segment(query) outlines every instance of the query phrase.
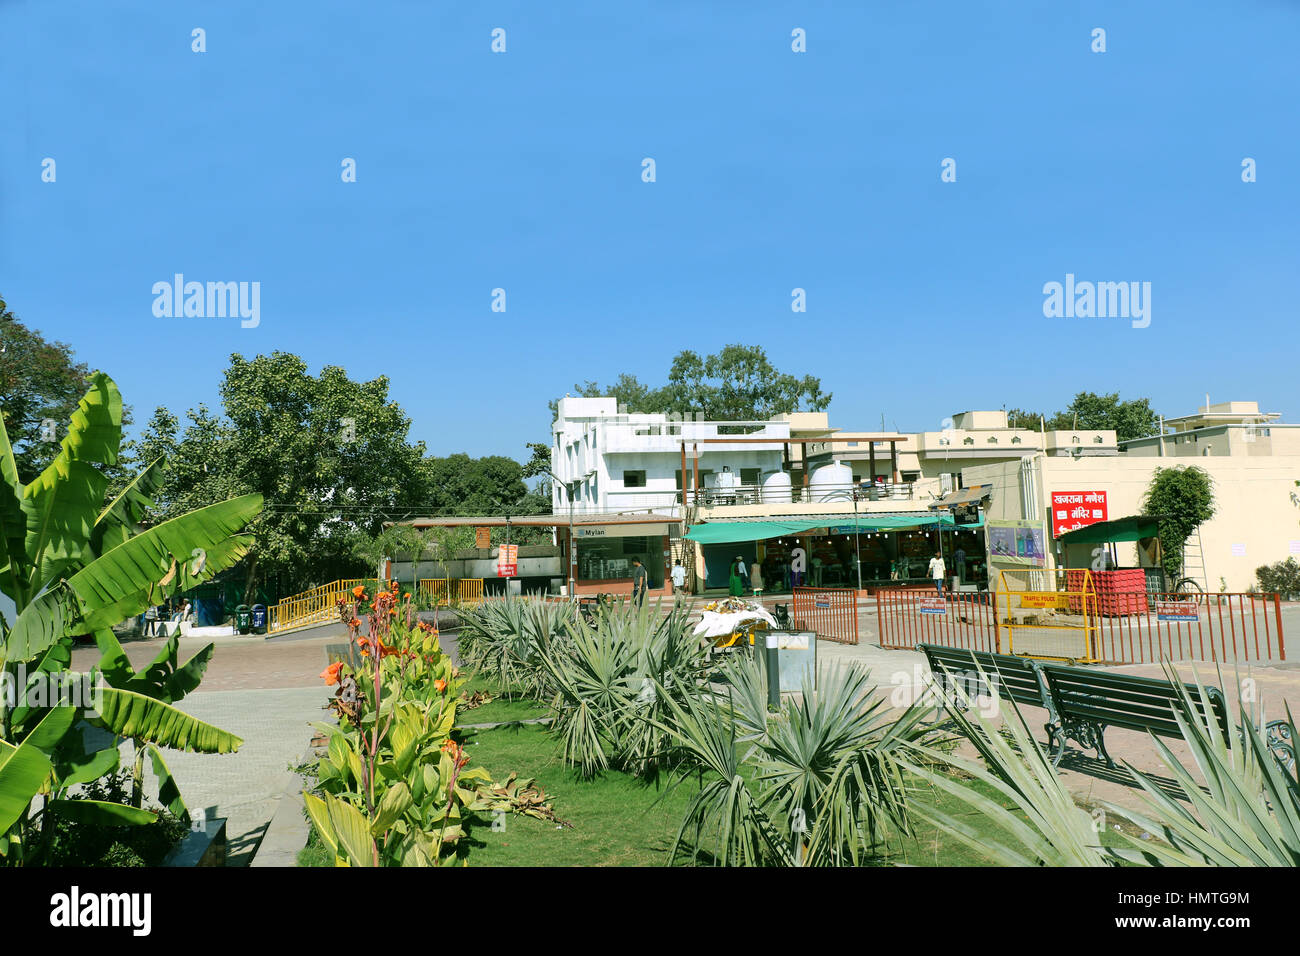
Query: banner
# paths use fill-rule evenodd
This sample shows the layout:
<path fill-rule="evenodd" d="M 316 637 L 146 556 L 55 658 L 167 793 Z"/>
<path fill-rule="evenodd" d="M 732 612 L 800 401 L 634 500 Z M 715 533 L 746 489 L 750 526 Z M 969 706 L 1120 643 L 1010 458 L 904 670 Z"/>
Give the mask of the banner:
<path fill-rule="evenodd" d="M 1015 566 L 1040 568 L 1045 567 L 1047 558 L 1045 529 L 1040 522 L 1021 520 L 989 520 L 985 523 L 991 563 L 1006 566 Z"/>

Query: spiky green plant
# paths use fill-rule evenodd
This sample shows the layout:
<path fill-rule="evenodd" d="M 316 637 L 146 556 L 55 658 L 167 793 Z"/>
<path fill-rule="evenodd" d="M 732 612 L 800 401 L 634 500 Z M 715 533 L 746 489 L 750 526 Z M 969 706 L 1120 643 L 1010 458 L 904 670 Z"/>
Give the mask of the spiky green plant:
<path fill-rule="evenodd" d="M 1001 723 L 1007 734 L 1000 733 L 991 715 L 984 712 L 984 705 L 969 697 L 960 680 L 950 680 L 932 687 L 964 738 L 972 743 L 983 761 L 972 760 L 936 746 L 933 741 L 909 742 L 903 763 L 911 773 L 970 807 L 996 828 L 997 834 L 933 807 L 916 806 L 913 812 L 945 833 L 1003 866 L 1106 866 L 1115 862 L 1101 846 L 1100 831 L 1091 816 L 1076 804 L 1014 703 L 992 696 L 989 711 L 1006 717 Z M 1002 803 L 950 773 L 954 769 L 1001 795 Z M 980 668 L 982 685 L 991 686 Z"/>
<path fill-rule="evenodd" d="M 607 607 L 595 619 L 595 628 L 577 619 L 566 621 L 567 641 L 548 644 L 539 657 L 551 692 L 552 730 L 559 740 L 563 759 L 587 778 L 611 768 L 653 777 L 671 761 L 671 738 L 660 728 L 669 700 L 681 700 L 699 692 L 703 686 L 708 651 L 688 629 L 685 610 L 675 606 L 666 616 L 660 608 L 628 603 Z"/>
<path fill-rule="evenodd" d="M 1224 734 L 1217 721 L 1199 713 L 1192 705 L 1190 694 L 1172 666 L 1165 664 L 1166 673 L 1177 688 L 1183 706 L 1173 711 L 1200 778 L 1199 782 L 1160 738 L 1152 737 L 1160 759 L 1187 798 L 1187 805 L 1170 797 L 1149 774 L 1128 767 L 1143 791 L 1145 811 L 1136 811 L 1108 803 L 1105 808 L 1159 838 L 1159 842 L 1140 841 L 1122 833 L 1130 847 L 1115 851 L 1125 860 L 1163 865 L 1265 866 L 1300 866 L 1300 785 L 1269 748 L 1243 705 L 1240 709 L 1241 735 Z M 1295 741 L 1296 725 L 1288 707 L 1285 726 Z M 1194 670 L 1195 683 L 1204 699 L 1205 689 Z"/>
<path fill-rule="evenodd" d="M 977 829 L 951 815 L 931 810 L 916 811 L 945 832 L 1003 865 L 1113 865 L 1124 862 L 1141 865 L 1296 866 L 1300 861 L 1300 787 L 1262 738 L 1246 708 L 1240 708 L 1241 736 L 1225 734 L 1210 713 L 1200 714 L 1175 668 L 1165 663 L 1165 673 L 1180 698 L 1180 706 L 1170 706 L 1199 775 L 1192 773 L 1159 736 L 1149 735 L 1163 765 L 1182 790 L 1186 802 L 1174 798 L 1149 775 L 1125 763 L 1141 789 L 1145 808 L 1139 811 L 1107 803 L 1105 809 L 1154 837 L 1146 841 L 1119 830 L 1126 847 L 1102 847 L 1098 822 L 1078 806 L 1031 733 L 1019 709 L 1000 707 L 1004 737 L 990 718 L 973 708 L 958 682 L 936 689 L 964 736 L 977 747 L 983 764 L 917 744 L 911 749 L 928 760 L 926 765 L 911 763 L 909 768 L 995 823 L 1004 837 L 992 837 L 985 826 Z M 934 766 L 945 763 L 1004 795 L 1011 810 Z M 1288 708 L 1287 726 L 1294 740 L 1295 725 Z M 1206 691 L 1197 674 L 1194 681 L 1203 700 Z"/>
<path fill-rule="evenodd" d="M 698 773 L 706 783 L 692 802 L 672 850 L 722 863 L 828 866 L 856 865 L 877 851 L 890 832 L 909 833 L 905 783 L 898 757 L 904 745 L 925 733 L 920 723 L 926 709 L 915 705 L 897 717 L 888 708 L 865 671 L 848 665 L 821 669 L 816 686 L 807 674 L 800 695 L 785 700 L 778 715 L 767 716 L 765 679 L 760 664 L 746 658 L 726 668 L 728 690 L 671 706 L 672 720 L 662 726 L 675 737 L 685 758 L 679 767 L 678 784 Z"/>

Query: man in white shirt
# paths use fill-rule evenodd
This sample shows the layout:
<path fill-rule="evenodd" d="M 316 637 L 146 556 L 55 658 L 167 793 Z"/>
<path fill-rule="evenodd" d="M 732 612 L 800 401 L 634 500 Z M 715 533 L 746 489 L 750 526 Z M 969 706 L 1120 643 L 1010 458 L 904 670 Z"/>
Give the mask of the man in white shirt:
<path fill-rule="evenodd" d="M 944 592 L 943 581 L 945 574 L 945 566 L 941 551 L 937 552 L 934 557 L 929 560 L 929 576 L 934 580 L 937 592 L 942 596 Z"/>
<path fill-rule="evenodd" d="M 684 590 L 685 576 L 685 570 L 680 560 L 676 560 L 671 571 L 671 579 L 675 593 L 680 593 Z"/>

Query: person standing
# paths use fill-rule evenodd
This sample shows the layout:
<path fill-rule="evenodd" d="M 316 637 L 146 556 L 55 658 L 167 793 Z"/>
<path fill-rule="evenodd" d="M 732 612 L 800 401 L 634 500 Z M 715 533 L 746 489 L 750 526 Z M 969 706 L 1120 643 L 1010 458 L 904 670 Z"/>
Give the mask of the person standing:
<path fill-rule="evenodd" d="M 639 606 L 643 605 L 648 584 L 648 574 L 639 557 L 633 557 L 632 586 L 632 593 L 633 601 Z"/>
<path fill-rule="evenodd" d="M 934 580 L 937 592 L 942 596 L 944 592 L 943 581 L 945 574 L 945 567 L 943 558 L 941 552 L 936 552 L 935 556 L 929 560 L 929 576 Z"/>
<path fill-rule="evenodd" d="M 729 570 L 729 594 L 734 597 L 743 596 L 745 579 L 747 571 L 743 557 L 738 555 L 732 563 Z"/>
<path fill-rule="evenodd" d="M 959 545 L 954 553 L 954 571 L 956 578 L 956 583 L 962 586 L 965 582 L 965 568 L 966 556 L 963 548 Z"/>
<path fill-rule="evenodd" d="M 675 595 L 684 591 L 685 575 L 685 570 L 681 563 L 680 559 L 677 559 L 671 571 L 671 579 Z"/>
<path fill-rule="evenodd" d="M 750 586 L 752 591 L 757 592 L 763 590 L 763 579 L 761 566 L 756 559 L 751 565 L 749 571 Z"/>
<path fill-rule="evenodd" d="M 145 611 L 145 618 L 144 637 L 150 637 L 154 635 L 159 616 L 159 610 L 157 606 L 152 605 Z"/>

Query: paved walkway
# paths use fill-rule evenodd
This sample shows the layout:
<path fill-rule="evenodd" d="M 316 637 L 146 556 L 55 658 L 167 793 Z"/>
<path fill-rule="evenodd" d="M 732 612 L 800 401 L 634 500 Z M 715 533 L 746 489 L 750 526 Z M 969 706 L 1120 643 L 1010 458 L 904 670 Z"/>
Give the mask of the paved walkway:
<path fill-rule="evenodd" d="M 311 722 L 330 718 L 324 708 L 329 695 L 319 676 L 326 663 L 323 645 L 340 641 L 340 637 L 299 636 L 294 640 L 253 637 L 220 639 L 200 688 L 180 703 L 181 710 L 240 736 L 245 741 L 237 753 L 222 756 L 164 751 L 164 757 L 190 809 L 216 807 L 209 814 L 227 817 L 228 866 L 247 866 L 275 810 L 277 800 L 290 784 L 289 766 L 296 765 L 307 749 L 312 735 Z M 162 640 L 128 642 L 123 647 L 136 669 L 146 666 L 160 650 Z M 74 650 L 73 668 L 86 670 L 99 659 L 94 646 Z M 204 647 L 207 641 L 183 639 L 180 656 L 182 662 Z M 146 793 L 157 793 L 151 769 L 147 773 Z M 131 743 L 123 744 L 123 765 L 133 758 Z"/>

